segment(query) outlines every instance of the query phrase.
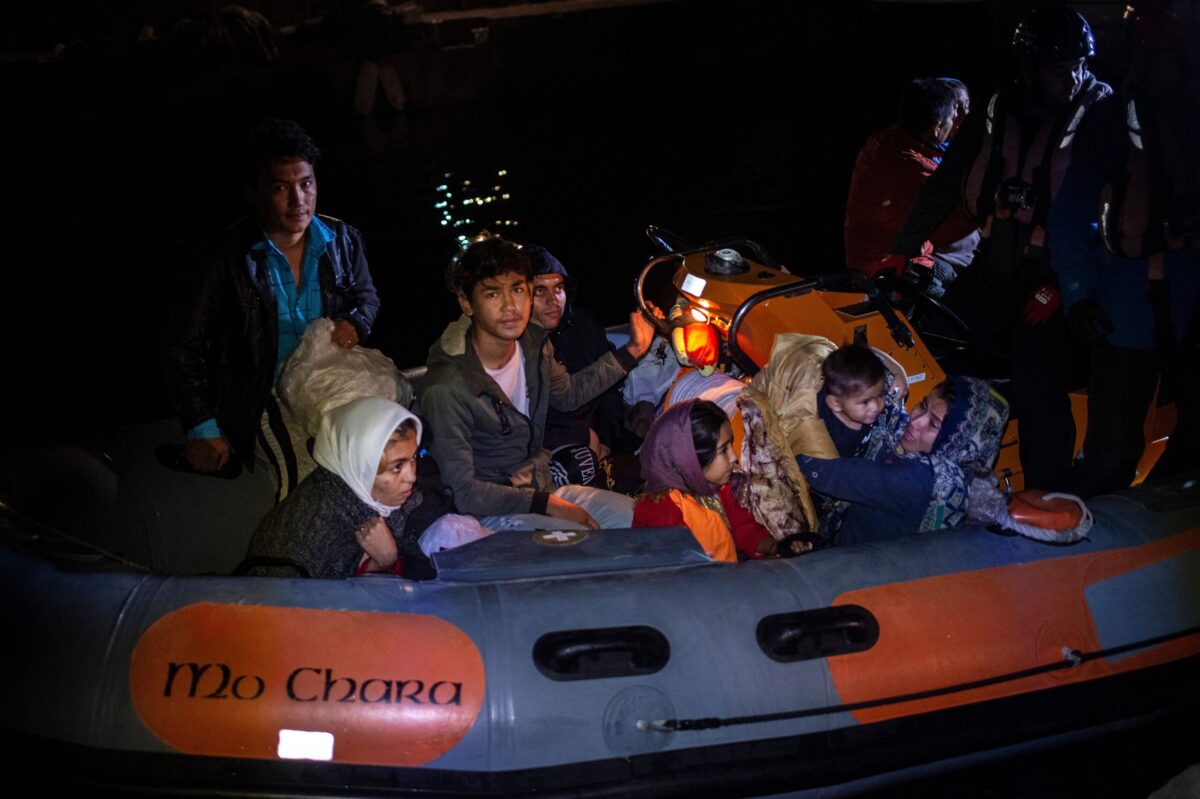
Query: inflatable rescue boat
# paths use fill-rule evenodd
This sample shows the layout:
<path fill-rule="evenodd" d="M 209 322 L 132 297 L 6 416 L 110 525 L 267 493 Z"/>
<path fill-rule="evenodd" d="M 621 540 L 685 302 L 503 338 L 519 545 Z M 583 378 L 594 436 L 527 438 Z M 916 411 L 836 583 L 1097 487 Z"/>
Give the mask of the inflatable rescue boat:
<path fill-rule="evenodd" d="M 6 649 L 0 692 L 6 752 L 35 772 L 74 784 L 165 793 L 256 795 L 727 795 L 836 795 L 1143 720 L 1200 698 L 1200 491 L 1194 479 L 1146 486 L 1089 503 L 1095 521 L 1086 540 L 1058 547 L 978 527 L 910 537 L 879 545 L 826 549 L 800 558 L 734 565 L 709 562 L 686 529 L 503 533 L 436 556 L 438 579 L 420 583 L 379 576 L 340 581 L 156 574 L 92 554 L 5 510 L 0 563 Z"/>
<path fill-rule="evenodd" d="M 630 796 L 757 795 L 838 796 L 1141 722 L 1200 700 L 1200 487 L 1194 477 L 1144 485 L 1088 503 L 1094 522 L 1085 540 L 1056 546 L 977 526 L 855 547 L 831 547 L 794 559 L 728 564 L 710 562 L 687 529 L 511 532 L 435 555 L 438 578 L 424 583 L 373 575 L 341 581 L 230 576 L 264 507 L 261 471 L 226 480 L 171 471 L 144 454 L 165 430 L 146 428 L 103 457 L 58 458 L 38 518 L 7 502 L 0 506 L 0 589 L 5 607 L 0 701 L 4 746 L 23 772 L 83 787 L 195 795 Z M 906 366 L 914 395 L 938 382 L 938 365 L 904 319 L 880 311 L 863 292 L 814 294 L 821 286 L 764 266 L 708 281 L 701 270 L 710 253 L 665 256 L 669 303 L 680 289 L 729 337 L 734 360 L 748 373 L 769 353 L 769 331 L 789 324 L 799 306 L 810 330 L 887 349 Z M 55 503 L 81 481 L 97 487 L 92 505 Z M 638 282 L 652 294 L 652 268 Z"/>

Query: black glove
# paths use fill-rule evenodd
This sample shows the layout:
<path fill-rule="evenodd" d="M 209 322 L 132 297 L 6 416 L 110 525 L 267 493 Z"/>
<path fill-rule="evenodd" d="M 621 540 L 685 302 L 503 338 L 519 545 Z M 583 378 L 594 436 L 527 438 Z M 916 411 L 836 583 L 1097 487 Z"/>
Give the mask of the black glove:
<path fill-rule="evenodd" d="M 828 547 L 831 542 L 819 534 L 810 532 L 791 534 L 778 541 L 778 554 L 780 558 L 789 558 L 815 551 Z"/>
<path fill-rule="evenodd" d="M 1070 332 L 1077 340 L 1089 344 L 1102 344 L 1108 341 L 1108 333 L 1112 332 L 1113 326 L 1110 320 L 1094 299 L 1089 298 L 1080 301 L 1071 306 L 1067 312 L 1067 319 Z"/>
<path fill-rule="evenodd" d="M 897 281 L 901 284 L 912 288 L 918 291 L 923 292 L 927 290 L 933 278 L 933 274 L 931 269 L 911 262 L 910 260 L 905 266 L 904 270 L 898 276 Z"/>

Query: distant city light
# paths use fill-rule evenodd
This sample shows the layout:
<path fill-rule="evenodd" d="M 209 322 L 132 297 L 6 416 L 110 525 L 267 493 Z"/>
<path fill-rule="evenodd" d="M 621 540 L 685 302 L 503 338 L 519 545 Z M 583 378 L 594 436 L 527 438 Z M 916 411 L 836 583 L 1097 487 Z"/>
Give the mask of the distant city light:
<path fill-rule="evenodd" d="M 472 180 L 456 178 L 453 172 L 444 172 L 443 176 L 446 182 L 436 186 L 435 210 L 440 212 L 439 226 L 456 229 L 455 238 L 460 247 L 468 246 L 472 237 L 466 232 L 457 232 L 466 227 L 472 235 L 477 233 L 476 227 L 478 223 L 473 218 L 459 215 L 468 208 L 512 201 L 512 195 L 504 190 L 500 182 L 493 185 L 492 193 L 478 194 L 472 190 Z M 490 227 L 501 228 L 514 227 L 519 223 L 515 220 L 499 218 Z M 508 169 L 499 169 L 496 173 L 497 177 L 502 178 L 508 175 Z"/>

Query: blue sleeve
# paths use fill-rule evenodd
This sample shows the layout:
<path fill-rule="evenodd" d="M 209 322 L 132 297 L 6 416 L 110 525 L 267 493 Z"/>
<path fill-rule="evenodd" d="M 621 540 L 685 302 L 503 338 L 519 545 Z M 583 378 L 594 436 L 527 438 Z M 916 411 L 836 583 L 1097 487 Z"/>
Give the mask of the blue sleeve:
<path fill-rule="evenodd" d="M 215 418 L 209 418 L 189 430 L 186 436 L 189 440 L 222 438 L 223 435 Z"/>
<path fill-rule="evenodd" d="M 1113 163 L 1124 163 L 1118 146 L 1124 141 L 1123 130 L 1114 128 L 1113 111 L 1120 101 L 1109 100 L 1091 111 L 1078 132 L 1067 173 L 1053 202 L 1047 222 L 1051 263 L 1058 277 L 1064 307 L 1069 308 L 1081 300 L 1095 298 L 1102 245 L 1097 236 L 1100 199 L 1108 170 Z"/>
<path fill-rule="evenodd" d="M 917 461 L 898 461 L 881 463 L 862 458 L 846 458 L 834 460 L 797 456 L 797 461 L 807 480 L 816 490 L 833 497 L 879 509 L 902 518 L 919 518 L 928 506 L 933 493 L 934 479 L 932 470 L 927 464 Z"/>

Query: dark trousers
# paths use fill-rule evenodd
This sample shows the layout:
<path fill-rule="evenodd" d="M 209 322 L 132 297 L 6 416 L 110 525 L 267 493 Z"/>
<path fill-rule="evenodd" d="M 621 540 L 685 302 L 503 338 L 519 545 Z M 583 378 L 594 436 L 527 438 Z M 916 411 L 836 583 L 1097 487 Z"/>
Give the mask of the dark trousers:
<path fill-rule="evenodd" d="M 1177 422 L 1168 440 L 1165 452 L 1151 472 L 1152 477 L 1172 476 L 1188 472 L 1196 476 L 1200 468 L 1200 349 L 1196 348 L 1194 339 L 1184 341 L 1190 345 L 1179 349 L 1164 378 L 1164 393 L 1177 404 Z M 1191 324 L 1198 324 L 1195 317 Z"/>
<path fill-rule="evenodd" d="M 1026 487 L 1051 491 L 1065 491 L 1069 488 L 1075 440 L 1075 426 L 1070 404 L 1069 390 L 1085 384 L 1087 371 L 1086 348 L 1074 341 L 1069 334 L 1064 314 L 1060 310 L 1044 323 L 1036 325 L 1025 324 L 1022 313 L 1029 294 L 1008 283 L 992 279 L 984 273 L 968 268 L 953 286 L 945 299 L 970 327 L 976 354 L 985 362 L 997 357 L 1008 361 L 1009 384 L 1007 394 L 1011 407 L 1011 416 L 1019 421 L 1019 452 Z M 961 372 L 973 373 L 969 366 Z"/>
<path fill-rule="evenodd" d="M 1124 348 L 1106 344 L 1091 347 L 1091 378 L 1088 395 L 1088 426 L 1082 452 L 1074 470 L 1071 492 L 1085 499 L 1130 485 L 1145 447 L 1144 421 L 1158 381 L 1158 353 L 1153 350 Z"/>
<path fill-rule="evenodd" d="M 1065 491 L 1069 488 L 1076 433 L 1068 391 L 1083 380 L 1080 367 L 1086 360 L 1085 350 L 1070 337 L 1064 316 L 1060 311 L 1041 325 L 1028 325 L 1018 318 L 1013 327 L 1010 396 L 1012 415 L 1019 420 L 1019 451 L 1026 487 L 1052 491 Z"/>

